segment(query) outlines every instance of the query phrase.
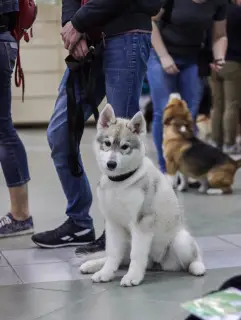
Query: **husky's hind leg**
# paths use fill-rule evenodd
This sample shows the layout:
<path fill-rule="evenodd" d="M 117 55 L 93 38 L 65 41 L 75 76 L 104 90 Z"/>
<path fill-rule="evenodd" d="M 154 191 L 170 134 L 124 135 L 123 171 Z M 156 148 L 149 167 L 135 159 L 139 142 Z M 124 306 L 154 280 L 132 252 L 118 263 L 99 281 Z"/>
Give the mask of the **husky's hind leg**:
<path fill-rule="evenodd" d="M 186 229 L 181 229 L 177 234 L 170 244 L 165 257 L 162 263 L 163 270 L 170 271 L 177 271 L 184 270 L 195 276 L 200 276 L 204 275 L 205 271 L 205 267 L 202 260 L 197 244 Z"/>

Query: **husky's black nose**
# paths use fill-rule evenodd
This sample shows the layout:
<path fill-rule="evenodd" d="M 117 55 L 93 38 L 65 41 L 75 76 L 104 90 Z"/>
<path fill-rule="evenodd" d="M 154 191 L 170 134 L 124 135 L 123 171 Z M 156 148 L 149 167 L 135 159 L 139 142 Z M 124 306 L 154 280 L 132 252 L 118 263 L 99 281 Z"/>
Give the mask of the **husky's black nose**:
<path fill-rule="evenodd" d="M 117 162 L 115 161 L 110 160 L 110 161 L 107 162 L 107 168 L 110 170 L 114 170 L 117 166 Z"/>

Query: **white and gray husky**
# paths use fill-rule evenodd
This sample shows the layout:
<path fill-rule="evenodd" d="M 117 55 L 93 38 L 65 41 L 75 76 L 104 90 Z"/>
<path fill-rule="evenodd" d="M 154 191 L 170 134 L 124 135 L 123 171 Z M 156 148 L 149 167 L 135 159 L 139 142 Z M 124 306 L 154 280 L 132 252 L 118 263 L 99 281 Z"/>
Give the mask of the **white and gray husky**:
<path fill-rule="evenodd" d="M 129 270 L 121 281 L 121 286 L 135 286 L 140 284 L 144 278 L 146 269 L 154 263 L 160 264 L 162 269 L 168 271 L 177 271 L 184 270 L 195 276 L 202 276 L 206 271 L 197 244 L 188 231 L 185 226 L 176 195 L 166 177 L 159 171 L 145 154 L 144 138 L 146 130 L 146 124 L 143 116 L 140 111 L 130 120 L 116 118 L 112 107 L 108 103 L 100 115 L 97 127 L 97 136 L 94 144 L 96 156 L 102 174 L 97 191 L 100 209 L 105 219 L 106 235 L 106 257 L 88 261 L 81 265 L 80 269 L 81 273 L 94 273 L 91 279 L 95 282 L 107 282 L 113 279 L 120 265 L 129 264 Z"/>

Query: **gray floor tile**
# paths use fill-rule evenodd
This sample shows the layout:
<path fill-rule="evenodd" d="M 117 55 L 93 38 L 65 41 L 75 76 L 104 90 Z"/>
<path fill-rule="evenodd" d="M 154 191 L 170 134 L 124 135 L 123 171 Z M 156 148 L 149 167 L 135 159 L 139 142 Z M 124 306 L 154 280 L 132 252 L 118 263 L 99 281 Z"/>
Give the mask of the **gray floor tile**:
<path fill-rule="evenodd" d="M 41 264 L 30 265 L 14 266 L 13 268 L 24 283 L 33 283 L 57 281 L 68 280 L 72 280 L 86 278 L 88 275 L 80 275 L 78 266 L 73 266 L 66 262 L 57 263 Z"/>
<path fill-rule="evenodd" d="M 106 290 L 111 291 L 113 295 L 119 296 L 121 291 L 126 296 L 131 299 L 135 297 L 139 299 L 142 294 L 142 299 L 149 299 L 159 301 L 169 301 L 174 299 L 174 301 L 180 301 L 180 292 L 183 288 L 191 286 L 194 291 L 187 299 L 199 295 L 194 290 L 202 291 L 200 294 L 202 295 L 210 291 L 219 287 L 224 281 L 233 276 L 240 274 L 240 268 L 226 268 L 222 269 L 208 270 L 204 277 L 198 278 L 189 275 L 185 273 L 171 273 L 166 272 L 160 273 L 148 273 L 143 284 L 138 287 L 124 290 L 120 286 L 120 277 L 119 273 L 113 282 L 105 284 L 92 284 L 90 277 L 86 279 L 78 281 L 64 281 L 41 283 L 31 284 L 35 288 L 40 288 L 48 290 L 56 290 L 67 291 L 75 293 L 82 292 L 84 286 L 84 291 L 89 289 L 94 290 Z M 171 283 L 170 287 L 167 285 Z M 177 284 L 175 285 L 176 280 Z M 181 300 L 183 300 L 183 296 Z"/>
<path fill-rule="evenodd" d="M 0 239 L 0 246 L 1 250 L 18 249 L 32 248 L 35 247 L 35 246 L 31 240 L 31 237 L 28 235 L 25 236 L 13 237 L 8 238 L 4 238 Z"/>
<path fill-rule="evenodd" d="M 223 251 L 237 248 L 234 245 L 216 237 L 211 237 L 211 236 L 209 237 L 202 237 L 196 238 L 197 242 L 200 247 L 201 250 L 204 251 Z"/>
<path fill-rule="evenodd" d="M 39 283 L 31 284 L 32 287 L 38 289 L 58 291 L 62 291 L 69 292 L 69 295 L 74 297 L 74 302 L 76 299 L 80 300 L 85 298 L 90 295 L 101 293 L 109 288 L 103 284 L 94 284 L 89 280 L 91 279 L 82 279 L 80 280 L 62 281 Z"/>
<path fill-rule="evenodd" d="M 232 234 L 228 235 L 223 235 L 219 236 L 219 238 L 226 241 L 239 247 L 241 247 L 241 234 Z"/>
<path fill-rule="evenodd" d="M 2 251 L 2 253 L 9 262 L 11 265 L 15 266 L 32 264 L 51 263 L 62 262 L 67 261 L 75 257 L 74 248 L 63 248 L 51 250 L 42 249 L 36 248 L 32 248 L 34 249 L 12 250 L 8 250 Z"/>
<path fill-rule="evenodd" d="M 0 252 L 0 267 L 4 267 L 8 266 L 8 264 L 6 260 L 2 254 Z"/>
<path fill-rule="evenodd" d="M 21 282 L 19 278 L 10 266 L 5 266 L 7 267 L 0 267 L 0 286 L 11 285 L 17 284 L 21 283 Z"/>
<path fill-rule="evenodd" d="M 234 250 L 220 251 L 208 251 L 204 252 L 204 259 L 207 269 L 219 269 L 224 268 L 241 267 L 241 249 L 232 249 Z"/>
<path fill-rule="evenodd" d="M 125 299 L 136 300 L 146 302 L 144 301 L 169 302 L 176 302 L 180 303 L 194 298 L 200 297 L 205 291 L 204 285 L 205 285 L 207 279 L 205 277 L 197 278 L 190 276 L 192 275 L 180 274 L 156 273 L 154 274 L 147 274 L 144 281 L 142 285 L 137 287 L 133 289 L 125 288 L 124 289 L 119 285 L 120 279 L 116 279 L 112 287 L 108 289 L 107 284 L 104 285 L 107 290 L 112 292 L 110 293 L 119 299 Z"/>
<path fill-rule="evenodd" d="M 93 320 L 99 318 L 107 320 L 121 320 L 125 319 L 138 320 L 146 320 L 147 318 L 158 319 L 176 320 L 183 319 L 180 314 L 182 311 L 178 303 L 165 302 L 147 301 L 133 300 L 113 296 L 113 294 L 109 292 L 104 292 L 102 294 L 88 298 L 81 302 L 69 308 L 65 308 L 43 317 L 41 320 L 68 320 L 66 319 L 76 320 L 81 318 L 81 320 Z"/>
<path fill-rule="evenodd" d="M 97 284 L 93 285 L 90 280 L 70 281 L 66 281 L 6 287 L 0 287 L 0 301 L 1 319 L 8 320 L 32 320 L 38 318 L 45 320 L 65 320 L 86 319 L 91 320 L 98 317 L 106 320 L 111 319 L 123 319 L 123 316 L 133 320 L 150 318 L 154 319 L 177 320 L 184 320 L 184 313 L 180 307 L 181 303 L 194 298 L 199 297 L 220 286 L 226 280 L 232 276 L 240 273 L 240 268 L 228 268 L 230 269 L 210 270 L 205 277 L 197 278 L 181 273 L 164 273 L 148 274 L 144 282 L 141 286 L 134 288 L 121 288 L 119 285 L 119 279 L 107 284 Z"/>
<path fill-rule="evenodd" d="M 165 301 L 170 302 L 177 302 L 181 303 L 193 299 L 200 297 L 214 289 L 217 289 L 225 281 L 231 277 L 240 273 L 240 269 L 232 268 L 228 269 L 208 270 L 205 276 L 201 277 L 194 277 L 186 273 L 148 273 L 145 278 L 143 284 L 135 288 L 127 289 L 129 288 L 124 289 L 119 285 L 120 281 L 120 277 L 116 279 L 111 283 L 101 285 L 114 296 L 121 300 L 125 298 L 132 300 L 148 301 L 154 301 L 161 302 Z"/>
<path fill-rule="evenodd" d="M 0 311 L 1 309 L 0 318 L 3 320 L 32 320 L 59 309 L 81 300 L 78 296 L 75 297 L 67 292 L 57 291 L 52 291 L 37 289 L 33 289 L 32 287 L 24 285 L 20 285 L 18 286 L 4 287 L 0 287 Z"/>
<path fill-rule="evenodd" d="M 67 320 L 86 319 L 91 320 L 98 317 L 106 320 L 111 319 L 121 319 L 125 318 L 135 320 L 151 318 L 152 319 L 179 320 L 183 320 L 187 314 L 180 307 L 181 303 L 194 298 L 202 296 L 211 291 L 218 288 L 223 282 L 231 277 L 240 273 L 240 268 L 229 268 L 231 269 L 213 270 L 208 271 L 205 277 L 197 278 L 181 273 L 167 273 L 149 274 L 144 282 L 141 286 L 133 288 L 121 288 L 119 285 L 119 279 L 107 284 L 94 285 L 93 287 L 104 287 L 107 291 L 97 295 L 89 297 L 82 302 L 57 311 L 43 317 L 40 319 L 47 320 Z M 71 282 L 71 287 L 67 281 L 58 283 L 39 284 L 45 288 L 52 289 L 71 290 L 72 284 L 75 292 L 75 290 L 79 291 L 79 282 Z M 89 283 L 86 279 L 86 286 Z"/>

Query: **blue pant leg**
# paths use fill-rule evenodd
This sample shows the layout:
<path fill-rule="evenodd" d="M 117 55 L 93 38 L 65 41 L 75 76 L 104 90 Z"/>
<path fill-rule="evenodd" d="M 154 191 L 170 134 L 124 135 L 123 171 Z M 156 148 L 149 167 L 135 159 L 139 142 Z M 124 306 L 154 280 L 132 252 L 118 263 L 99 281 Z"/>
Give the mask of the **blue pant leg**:
<path fill-rule="evenodd" d="M 24 146 L 15 129 L 13 123 L 11 112 L 12 97 L 11 96 L 11 80 L 18 50 L 18 46 L 15 40 L 9 32 L 0 33 L 0 161 L 7 186 L 10 188 L 24 185 L 30 180 L 27 157 Z"/>
<path fill-rule="evenodd" d="M 189 63 L 187 62 L 183 67 L 183 69 L 180 74 L 179 85 L 180 89 L 180 93 L 182 97 L 187 103 L 189 109 L 190 109 L 193 119 L 195 120 L 198 114 L 199 108 L 200 103 L 203 91 L 203 83 L 198 74 L 198 66 L 194 63 Z"/>
<path fill-rule="evenodd" d="M 85 172 L 81 177 L 74 177 L 71 173 L 68 162 L 69 148 L 67 114 L 67 106 L 66 83 L 70 71 L 66 70 L 59 88 L 59 94 L 56 103 L 53 115 L 50 122 L 47 132 L 48 139 L 51 150 L 52 158 L 64 192 L 67 199 L 67 205 L 66 214 L 74 220 L 77 224 L 90 229 L 92 226 L 92 219 L 89 214 L 89 210 L 92 203 L 92 195 L 88 179 Z M 86 120 L 91 116 L 91 109 L 88 105 L 84 107 Z M 76 91 L 77 99 L 81 99 L 80 89 L 76 84 Z M 79 155 L 79 160 L 81 163 L 81 155 Z M 101 96 L 104 97 L 104 91 Z"/>
<path fill-rule="evenodd" d="M 129 33 L 112 37 L 106 40 L 106 44 L 104 50 L 104 68 L 106 83 L 106 93 L 108 102 L 113 106 L 116 116 L 120 117 L 131 118 L 135 113 L 139 111 L 139 102 L 144 78 L 147 68 L 147 64 L 150 52 L 151 44 L 151 35 L 147 33 Z"/>
<path fill-rule="evenodd" d="M 163 137 L 163 123 L 162 125 L 163 117 L 163 111 L 168 101 L 170 94 L 177 91 L 177 85 L 178 75 L 170 75 L 166 73 L 163 69 L 158 58 L 153 48 L 151 52 L 150 58 L 148 64 L 148 70 L 147 74 L 150 87 L 151 94 L 153 105 L 153 122 L 152 126 L 154 142 L 157 150 L 158 159 L 161 171 L 164 172 L 166 171 L 165 162 L 163 155 L 162 147 Z"/>

